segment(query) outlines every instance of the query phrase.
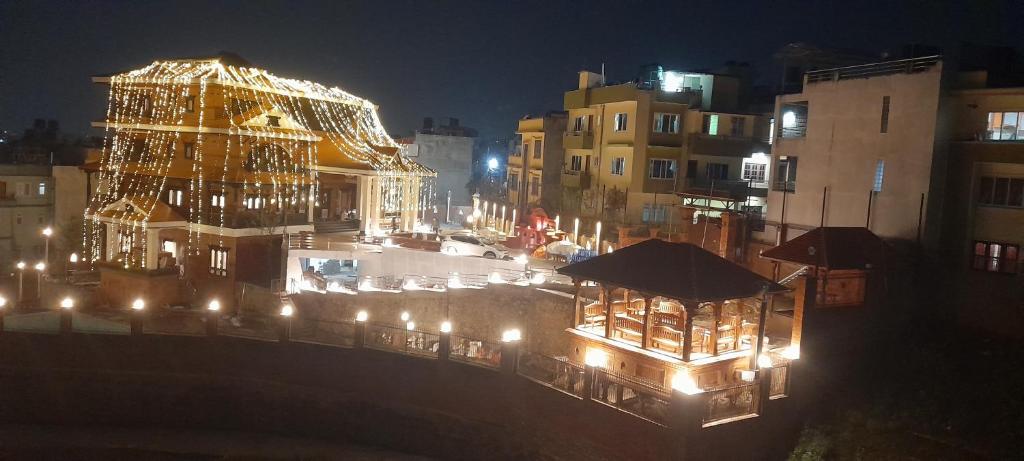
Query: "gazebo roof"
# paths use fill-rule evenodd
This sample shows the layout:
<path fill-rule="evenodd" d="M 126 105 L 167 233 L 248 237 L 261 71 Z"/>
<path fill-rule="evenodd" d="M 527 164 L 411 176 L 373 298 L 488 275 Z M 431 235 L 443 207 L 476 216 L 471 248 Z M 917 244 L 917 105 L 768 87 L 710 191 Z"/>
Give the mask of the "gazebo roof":
<path fill-rule="evenodd" d="M 885 262 L 887 245 L 883 240 L 866 228 L 862 227 L 819 227 L 780 245 L 763 252 L 762 257 L 775 260 L 810 266 L 816 266 L 831 270 L 867 270 L 873 267 L 881 267 Z"/>
<path fill-rule="evenodd" d="M 641 292 L 649 295 L 662 296 L 686 302 L 718 301 L 758 296 L 765 288 L 770 293 L 788 291 L 785 287 L 692 244 L 666 242 L 655 238 L 602 255 L 557 269 L 559 273 L 577 279 L 588 280 Z"/>

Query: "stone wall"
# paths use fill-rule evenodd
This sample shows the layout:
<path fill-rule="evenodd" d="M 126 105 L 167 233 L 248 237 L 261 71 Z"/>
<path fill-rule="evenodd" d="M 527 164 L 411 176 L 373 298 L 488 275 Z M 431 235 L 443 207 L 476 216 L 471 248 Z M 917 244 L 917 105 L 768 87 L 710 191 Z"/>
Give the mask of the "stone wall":
<path fill-rule="evenodd" d="M 437 331 L 441 322 L 447 318 L 453 325 L 453 334 L 484 340 L 499 340 L 504 329 L 518 328 L 522 331 L 524 347 L 530 351 L 554 356 L 566 355 L 569 346 L 568 334 L 561 331 L 571 326 L 574 307 L 571 295 L 565 294 L 560 295 L 540 290 L 535 287 L 503 286 L 492 286 L 482 289 L 459 289 L 441 293 L 425 291 L 394 293 L 362 292 L 356 295 L 330 293 L 324 294 L 306 292 L 291 296 L 297 311 L 295 316 L 328 320 L 353 320 L 359 310 L 367 310 L 371 322 L 400 324 L 400 313 L 408 311 L 419 329 L 426 331 Z"/>

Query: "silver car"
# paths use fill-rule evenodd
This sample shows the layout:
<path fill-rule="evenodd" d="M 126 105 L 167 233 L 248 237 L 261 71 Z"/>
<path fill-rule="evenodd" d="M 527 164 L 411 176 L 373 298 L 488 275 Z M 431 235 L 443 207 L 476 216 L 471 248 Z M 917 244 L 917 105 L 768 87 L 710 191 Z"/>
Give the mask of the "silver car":
<path fill-rule="evenodd" d="M 471 235 L 461 235 L 457 234 L 449 236 L 442 241 L 441 246 L 441 252 L 451 255 L 477 256 L 489 259 L 505 259 L 510 257 L 508 248 L 490 240 Z"/>

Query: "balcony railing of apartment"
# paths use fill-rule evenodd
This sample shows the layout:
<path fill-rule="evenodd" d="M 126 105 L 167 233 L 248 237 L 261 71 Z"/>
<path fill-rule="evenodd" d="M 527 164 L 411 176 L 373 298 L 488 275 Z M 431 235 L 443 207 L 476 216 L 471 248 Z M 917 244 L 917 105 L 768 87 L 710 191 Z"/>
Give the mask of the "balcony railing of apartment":
<path fill-rule="evenodd" d="M 940 55 L 898 60 L 844 67 L 811 71 L 805 74 L 805 84 L 863 78 L 904 73 L 908 74 L 925 72 L 942 60 Z"/>
<path fill-rule="evenodd" d="M 766 152 L 770 150 L 768 144 L 756 138 L 745 136 L 711 135 L 700 133 L 692 133 L 689 141 L 691 154 L 702 155 L 722 156 L 745 157 L 756 151 Z"/>
<path fill-rule="evenodd" d="M 774 181 L 772 184 L 772 190 L 782 192 L 796 192 L 796 181 Z"/>
<path fill-rule="evenodd" d="M 565 133 L 563 137 L 563 148 L 568 149 L 593 149 L 593 134 L 588 131 L 571 131 Z"/>
<path fill-rule="evenodd" d="M 751 182 L 746 180 L 733 180 L 698 178 L 685 178 L 678 183 L 676 187 L 676 193 L 684 195 L 723 199 L 737 201 L 746 201 L 751 194 Z"/>
<path fill-rule="evenodd" d="M 562 174 L 561 182 L 562 186 L 585 189 L 590 188 L 592 176 L 588 171 L 564 170 Z"/>

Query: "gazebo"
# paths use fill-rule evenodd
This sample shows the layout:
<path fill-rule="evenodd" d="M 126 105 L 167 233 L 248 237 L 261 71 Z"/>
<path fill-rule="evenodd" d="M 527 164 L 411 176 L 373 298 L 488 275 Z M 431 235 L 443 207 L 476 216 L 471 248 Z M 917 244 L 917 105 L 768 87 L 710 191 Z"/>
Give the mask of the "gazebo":
<path fill-rule="evenodd" d="M 663 384 L 673 370 L 686 369 L 701 387 L 720 385 L 736 380 L 739 371 L 756 369 L 758 357 L 767 351 L 765 321 L 767 301 L 773 294 L 786 291 L 784 287 L 740 266 L 691 244 L 669 242 L 653 239 L 558 269 L 559 273 L 571 277 L 575 286 L 575 314 L 573 324 L 568 330 L 573 337 L 570 355 L 580 359 L 597 353 L 609 359 L 608 369 Z M 786 338 L 772 341 L 771 347 L 789 344 Z"/>

